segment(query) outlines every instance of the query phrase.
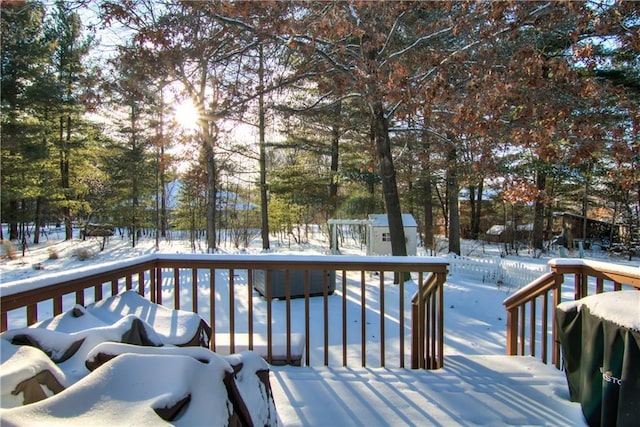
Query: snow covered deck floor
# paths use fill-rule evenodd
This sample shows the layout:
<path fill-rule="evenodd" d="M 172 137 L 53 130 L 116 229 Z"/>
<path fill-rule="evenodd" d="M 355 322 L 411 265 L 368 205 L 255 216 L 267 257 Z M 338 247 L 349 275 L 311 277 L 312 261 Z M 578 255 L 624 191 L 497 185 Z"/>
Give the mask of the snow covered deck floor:
<path fill-rule="evenodd" d="M 501 356 L 473 356 L 451 355 L 445 357 L 445 368 L 434 371 L 415 371 L 407 369 L 320 367 L 272 367 L 271 383 L 280 423 L 285 426 L 386 426 L 413 425 L 417 426 L 438 425 L 444 426 L 461 425 L 523 425 L 586 426 L 579 403 L 571 403 L 564 373 L 531 357 Z"/>

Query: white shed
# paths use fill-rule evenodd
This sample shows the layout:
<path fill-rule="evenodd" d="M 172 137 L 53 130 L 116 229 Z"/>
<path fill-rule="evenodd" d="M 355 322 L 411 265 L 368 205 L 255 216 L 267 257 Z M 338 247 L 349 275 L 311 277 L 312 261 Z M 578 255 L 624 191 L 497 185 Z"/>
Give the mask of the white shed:
<path fill-rule="evenodd" d="M 392 252 L 390 235 L 387 214 L 369 214 L 370 237 L 367 249 L 367 255 L 390 255 Z M 402 219 L 406 242 L 407 255 L 414 256 L 417 254 L 417 224 L 414 218 L 411 214 L 402 214 Z"/>
<path fill-rule="evenodd" d="M 367 255 L 390 255 L 392 252 L 390 235 L 387 214 L 370 214 L 367 220 L 345 219 L 331 219 L 328 221 L 332 242 L 332 253 L 337 255 L 337 227 L 345 225 L 348 226 L 366 226 L 367 230 Z M 402 214 L 402 218 L 406 242 L 407 256 L 415 256 L 417 253 L 417 224 L 414 218 L 411 214 Z"/>

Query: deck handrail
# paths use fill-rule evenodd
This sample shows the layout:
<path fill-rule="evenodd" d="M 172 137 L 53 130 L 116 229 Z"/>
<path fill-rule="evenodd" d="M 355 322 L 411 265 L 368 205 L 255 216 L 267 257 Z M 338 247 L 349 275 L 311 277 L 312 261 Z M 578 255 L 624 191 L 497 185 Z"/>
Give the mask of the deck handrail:
<path fill-rule="evenodd" d="M 26 325 L 31 325 L 39 321 L 38 303 L 52 301 L 54 317 L 69 309 L 68 305 L 96 302 L 125 290 L 133 289 L 155 303 L 185 310 L 180 300 L 181 291 L 192 293 L 190 311 L 198 313 L 200 303 L 208 307 L 209 318 L 205 319 L 212 329 L 211 348 L 216 349 L 216 312 L 222 304 L 229 314 L 230 350 L 235 351 L 234 335 L 243 331 L 236 331 L 234 315 L 236 303 L 235 297 L 241 290 L 234 283 L 235 271 L 247 270 L 248 303 L 247 316 L 249 348 L 253 346 L 253 272 L 259 270 L 285 270 L 286 274 L 286 287 L 285 310 L 287 361 L 291 359 L 292 318 L 289 271 L 305 271 L 305 348 L 309 349 L 310 339 L 309 316 L 309 271 L 331 271 L 342 272 L 342 287 L 336 286 L 343 296 L 343 366 L 347 366 L 346 333 L 347 272 L 360 272 L 360 289 L 363 305 L 360 319 L 364 332 L 367 310 L 380 313 L 380 365 L 385 366 L 385 352 L 384 333 L 390 316 L 385 315 L 384 296 L 385 278 L 400 277 L 407 273 L 417 273 L 420 283 L 425 275 L 437 277 L 441 288 L 446 278 L 448 261 L 438 257 L 384 257 L 305 255 L 269 255 L 153 254 L 120 261 L 2 284 L 0 288 L 0 330 L 4 331 L 11 327 L 8 315 L 9 311 L 26 308 Z M 324 326 L 324 364 L 328 366 L 328 347 L 329 309 L 327 285 L 323 294 L 318 297 L 322 302 L 321 322 Z M 380 306 L 371 308 L 365 297 L 365 288 L 372 284 L 367 272 L 375 272 L 379 277 Z M 266 301 L 268 354 L 267 359 L 271 363 L 274 333 L 272 329 L 272 299 L 267 296 Z M 404 367 L 404 312 L 398 319 L 400 327 L 400 367 Z M 226 286 L 229 296 L 229 301 L 215 301 L 216 287 Z M 209 301 L 198 301 L 198 285 L 209 287 Z M 163 289 L 173 285 L 173 302 L 163 302 Z M 362 366 L 367 366 L 366 336 L 362 334 Z M 216 283 L 216 270 L 228 271 L 226 283 Z M 208 283 L 204 283 L 199 274 L 203 269 L 208 275 Z M 437 322 L 442 325 L 443 308 L 439 306 Z M 404 298 L 405 283 L 399 283 L 399 294 Z M 306 364 L 310 363 L 308 351 L 306 351 Z M 404 302 L 401 298 L 400 306 L 403 311 Z M 182 282 L 189 282 L 191 289 Z M 434 344 L 441 348 L 443 343 Z M 412 331 L 412 339 L 417 331 Z"/>
<path fill-rule="evenodd" d="M 528 344 L 529 356 L 539 356 L 544 363 L 548 363 L 549 351 L 551 355 L 551 363 L 560 368 L 560 348 L 557 337 L 557 328 L 555 318 L 555 307 L 562 302 L 562 289 L 566 275 L 574 275 L 574 282 L 572 299 L 577 300 L 592 294 L 620 290 L 625 286 L 640 290 L 640 269 L 633 267 L 582 259 L 551 259 L 548 264 L 551 271 L 522 288 L 503 301 L 507 314 L 506 341 L 506 355 L 524 355 Z M 536 341 L 540 343 L 540 352 L 537 351 Z M 541 298 L 541 310 L 536 309 Z"/>
<path fill-rule="evenodd" d="M 444 362 L 444 317 L 442 311 L 444 304 L 444 284 L 446 276 L 432 273 L 424 280 L 418 280 L 422 284 L 412 298 L 412 343 L 412 369 L 438 369 L 442 367 Z"/>

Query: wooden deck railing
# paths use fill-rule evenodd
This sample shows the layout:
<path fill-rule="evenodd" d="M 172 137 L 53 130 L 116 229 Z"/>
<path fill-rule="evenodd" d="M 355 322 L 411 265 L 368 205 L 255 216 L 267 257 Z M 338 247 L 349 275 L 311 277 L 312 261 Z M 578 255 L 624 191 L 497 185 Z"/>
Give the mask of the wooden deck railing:
<path fill-rule="evenodd" d="M 555 307 L 564 300 L 576 300 L 592 294 L 620 290 L 626 287 L 640 289 L 640 271 L 637 267 L 623 266 L 602 262 L 578 259 L 554 259 L 549 262 L 551 272 L 544 275 L 518 291 L 503 302 L 507 312 L 507 355 L 529 355 L 541 358 L 544 363 L 549 363 L 549 358 L 556 367 L 560 368 L 560 351 L 555 320 Z M 563 286 L 566 277 L 573 275 L 573 288 L 563 292 Z"/>
<path fill-rule="evenodd" d="M 404 368 L 406 343 L 405 317 L 418 316 L 411 320 L 411 364 L 413 368 L 435 369 L 443 365 L 443 287 L 446 279 L 448 262 L 443 258 L 405 257 L 284 256 L 280 255 L 183 255 L 155 254 L 52 275 L 1 284 L 0 289 L 0 330 L 30 325 L 70 309 L 76 304 L 86 305 L 131 289 L 155 303 L 169 307 L 199 313 L 212 328 L 211 347 L 215 352 L 217 339 L 225 335 L 231 352 L 235 352 L 237 334 L 248 337 L 248 347 L 253 348 L 254 335 L 259 334 L 266 339 L 268 350 L 267 361 L 271 362 L 274 335 L 286 337 L 287 361 L 291 359 L 292 335 L 302 332 L 305 342 L 305 364 L 310 365 L 310 345 L 323 348 L 323 365 L 330 365 L 330 357 L 340 359 L 335 350 L 336 343 L 330 342 L 330 330 L 341 329 L 342 338 L 341 365 L 346 366 L 353 361 L 354 342 L 359 344 L 360 364 L 364 367 L 373 365 L 366 358 L 378 360 L 381 367 L 387 366 L 387 356 L 391 356 Z M 258 297 L 253 290 L 254 271 L 285 270 L 286 297 L 281 301 L 271 299 L 271 275 L 267 274 L 266 298 Z M 323 294 L 311 299 L 309 295 L 309 276 L 312 271 L 336 272 L 336 295 L 329 296 L 326 273 Z M 304 271 L 304 296 L 294 301 L 291 297 L 290 271 Z M 398 354 L 388 348 L 386 332 L 398 324 L 398 342 L 391 344 Z M 358 319 L 348 318 L 347 305 L 360 304 Z M 404 303 L 407 285 L 417 289 L 411 304 Z M 393 278 L 410 273 L 414 282 L 394 284 Z M 354 333 L 352 322 L 360 322 L 359 334 Z M 378 337 L 377 343 L 369 343 L 368 334 Z M 379 323 L 375 326 L 367 325 L 374 317 Z M 300 310 L 304 312 L 303 318 L 296 317 Z M 410 304 L 413 314 L 407 312 Z M 397 296 L 397 301 L 387 300 Z M 378 350 L 374 358 L 372 350 Z"/>
<path fill-rule="evenodd" d="M 437 275 L 431 274 L 425 282 L 420 278 L 419 283 L 424 283 L 412 299 L 412 369 L 440 369 L 443 365 L 444 341 L 444 317 L 442 311 L 444 303 L 444 290 Z"/>

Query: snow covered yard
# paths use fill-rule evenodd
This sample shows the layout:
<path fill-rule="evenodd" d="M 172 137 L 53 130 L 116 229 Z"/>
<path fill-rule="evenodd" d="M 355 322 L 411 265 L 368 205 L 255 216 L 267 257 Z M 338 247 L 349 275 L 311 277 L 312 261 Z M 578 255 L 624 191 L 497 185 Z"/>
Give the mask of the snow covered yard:
<path fill-rule="evenodd" d="M 270 379 L 280 423 L 286 425 L 450 425 L 455 424 L 528 425 L 579 425 L 584 423 L 579 404 L 570 403 L 564 374 L 529 357 L 505 357 L 505 313 L 502 301 L 515 290 L 513 286 L 501 286 L 481 275 L 474 276 L 454 271 L 449 275 L 445 289 L 445 367 L 437 371 L 418 371 L 390 368 L 352 368 L 313 366 L 301 368 L 272 366 Z M 81 241 L 63 242 L 52 239 L 49 243 L 27 249 L 25 256 L 12 261 L 4 260 L 0 266 L 3 282 L 66 270 L 79 266 L 122 259 L 155 252 L 153 239 L 144 240 L 135 248 L 129 248 L 127 242 L 111 239 L 104 252 L 99 251 L 97 241 Z M 175 253 L 190 253 L 188 241 L 162 241 L 160 251 Z M 302 248 L 280 248 L 279 252 L 303 253 L 326 253 L 326 242 L 319 242 Z M 377 338 L 373 332 L 367 339 L 367 364 L 374 367 L 377 354 Z M 90 261 L 82 261 L 73 255 L 77 250 L 88 248 L 95 254 Z M 532 264 L 532 268 L 545 264 L 545 259 L 518 257 L 517 261 Z M 361 355 L 357 353 L 359 338 L 348 351 L 357 362 Z M 358 297 L 352 294 L 349 298 L 350 311 L 358 309 Z M 360 327 L 355 320 L 350 326 L 349 333 L 353 338 Z M 321 359 L 312 343 L 310 350 L 312 362 Z M 367 322 L 377 324 L 376 313 L 368 313 Z M 340 304 L 339 291 L 330 298 L 332 304 Z M 105 403 L 105 412 L 122 410 Z M 224 328 L 225 318 L 220 316 L 217 328 Z M 258 323 L 264 322 L 264 313 L 255 317 Z M 164 301 L 171 302 L 171 295 L 163 293 Z M 387 332 L 387 339 L 398 329 L 394 327 Z M 413 292 L 409 283 L 406 294 L 408 299 Z M 241 275 L 237 278 L 240 285 L 247 282 Z M 58 259 L 49 259 L 52 252 L 58 253 Z M 397 366 L 395 362 L 387 361 L 387 366 Z M 291 302 L 302 307 L 302 300 Z M 180 299 L 187 305 L 189 296 Z"/>

